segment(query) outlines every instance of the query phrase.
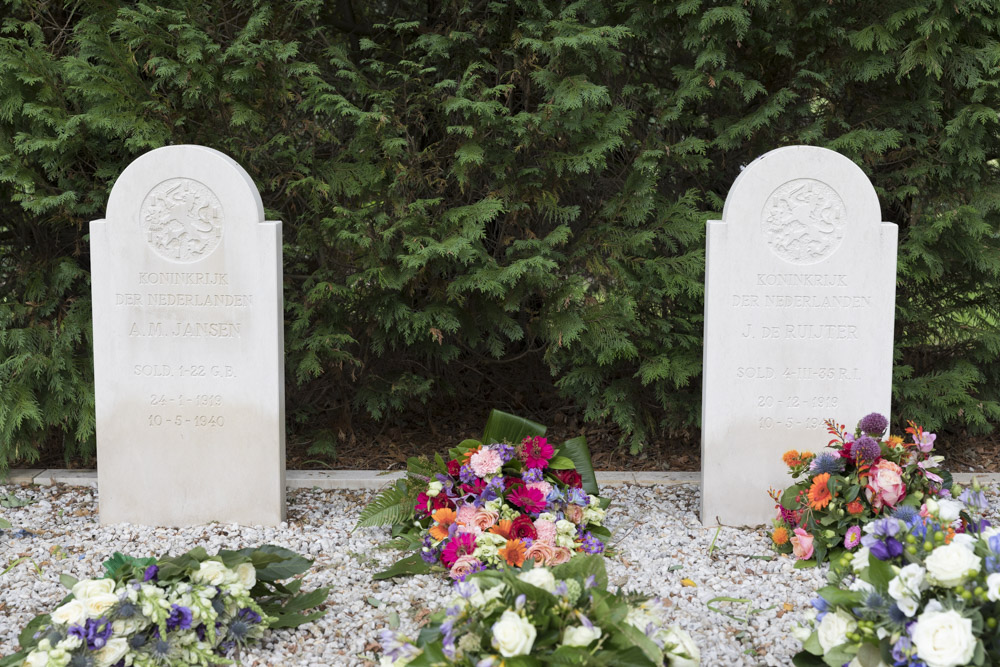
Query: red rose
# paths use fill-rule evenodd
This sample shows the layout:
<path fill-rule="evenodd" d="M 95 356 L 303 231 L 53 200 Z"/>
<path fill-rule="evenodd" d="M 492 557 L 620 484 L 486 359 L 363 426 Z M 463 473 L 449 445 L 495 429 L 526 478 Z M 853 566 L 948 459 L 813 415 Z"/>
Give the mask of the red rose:
<path fill-rule="evenodd" d="M 582 488 L 582 479 L 579 473 L 575 470 L 558 470 L 553 472 L 553 473 L 559 481 L 568 486 L 574 488 Z"/>
<path fill-rule="evenodd" d="M 537 538 L 537 533 L 532 520 L 529 516 L 522 514 L 513 521 L 510 531 L 510 539 L 520 539 L 529 538 L 533 540 Z"/>
<path fill-rule="evenodd" d="M 447 462 L 447 471 L 450 476 L 457 479 L 460 473 L 461 464 L 458 460 L 454 459 Z"/>

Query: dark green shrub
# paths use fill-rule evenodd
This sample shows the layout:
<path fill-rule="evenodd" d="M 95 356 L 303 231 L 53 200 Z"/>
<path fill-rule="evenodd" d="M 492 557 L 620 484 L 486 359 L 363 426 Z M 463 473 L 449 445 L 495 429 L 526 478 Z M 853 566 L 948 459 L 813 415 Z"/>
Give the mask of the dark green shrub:
<path fill-rule="evenodd" d="M 994 2 L 901 0 L 872 3 L 599 1 L 264 2 L 64 3 L 5 0 L 0 69 L 0 468 L 15 459 L 30 461 L 43 442 L 64 437 L 66 453 L 93 451 L 86 223 L 102 215 L 108 191 L 121 169 L 142 152 L 167 143 L 201 143 L 225 151 L 244 165 L 257 182 L 270 217 L 285 221 L 287 395 L 295 434 L 324 446 L 342 415 L 363 410 L 378 419 L 434 401 L 461 405 L 484 384 L 530 405 L 537 387 L 518 387 L 526 372 L 549 381 L 590 420 L 612 420 L 634 450 L 666 429 L 693 428 L 698 421 L 704 221 L 716 215 L 741 165 L 780 145 L 807 143 L 838 149 L 860 164 L 880 191 L 885 219 L 900 224 L 895 411 L 929 426 L 985 429 L 999 418 L 997 122 L 1000 18 Z"/>

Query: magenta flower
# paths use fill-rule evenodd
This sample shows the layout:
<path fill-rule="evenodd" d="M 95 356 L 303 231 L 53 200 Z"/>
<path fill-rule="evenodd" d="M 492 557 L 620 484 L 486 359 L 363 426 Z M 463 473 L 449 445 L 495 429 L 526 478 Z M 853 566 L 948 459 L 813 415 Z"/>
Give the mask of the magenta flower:
<path fill-rule="evenodd" d="M 849 528 L 845 535 L 844 544 L 845 548 L 851 550 L 859 545 L 862 531 L 860 526 L 855 525 Z"/>
<path fill-rule="evenodd" d="M 541 490 L 536 488 L 531 488 L 519 485 L 512 488 L 508 496 L 508 500 L 513 504 L 523 509 L 525 513 L 537 515 L 545 509 L 545 498 Z"/>
<path fill-rule="evenodd" d="M 461 556 L 472 555 L 476 548 L 476 538 L 475 534 L 469 533 L 459 533 L 444 548 L 441 554 L 441 559 L 446 568 L 450 569 Z"/>
<path fill-rule="evenodd" d="M 547 441 L 546 437 L 536 436 L 530 436 L 523 439 L 520 449 L 521 458 L 526 468 L 547 468 L 550 459 L 554 456 L 554 448 Z"/>

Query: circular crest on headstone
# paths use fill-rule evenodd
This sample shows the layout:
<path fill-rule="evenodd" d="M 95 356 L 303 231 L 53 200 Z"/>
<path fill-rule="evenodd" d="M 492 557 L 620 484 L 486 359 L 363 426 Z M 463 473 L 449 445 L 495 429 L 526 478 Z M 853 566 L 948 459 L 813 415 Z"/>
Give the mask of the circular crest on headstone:
<path fill-rule="evenodd" d="M 784 183 L 772 192 L 765 203 L 761 218 L 761 225 L 765 240 L 774 254 L 789 263 L 806 265 L 816 263 L 830 256 L 839 248 L 843 239 L 846 225 L 846 207 L 840 195 L 826 183 L 815 179 L 801 178 Z"/>
<path fill-rule="evenodd" d="M 169 179 L 158 184 L 146 196 L 140 208 L 140 219 L 145 232 L 148 245 L 162 258 L 181 263 L 193 263 L 205 258 L 219 245 L 222 235 L 223 211 L 220 201 L 213 191 L 204 184 L 196 180 L 181 177 Z"/>

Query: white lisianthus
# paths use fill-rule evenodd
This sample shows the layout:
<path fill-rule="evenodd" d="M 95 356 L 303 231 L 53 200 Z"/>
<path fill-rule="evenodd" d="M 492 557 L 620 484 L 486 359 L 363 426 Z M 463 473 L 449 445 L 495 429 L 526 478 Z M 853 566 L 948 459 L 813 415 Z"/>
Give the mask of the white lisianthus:
<path fill-rule="evenodd" d="M 589 627 L 583 626 L 569 626 L 564 630 L 563 641 L 563 645 L 581 647 L 585 647 L 602 636 L 602 631 L 600 627 L 594 626 Z"/>
<path fill-rule="evenodd" d="M 954 610 L 943 610 L 939 604 L 929 605 L 927 609 L 918 617 L 910 635 L 918 657 L 930 667 L 956 667 L 969 664 L 975 653 L 976 639 L 972 631 L 972 621 Z"/>
<path fill-rule="evenodd" d="M 916 563 L 911 563 L 900 569 L 896 577 L 891 580 L 888 586 L 888 593 L 893 599 L 898 601 L 907 598 L 919 597 L 921 592 L 927 587 L 925 583 L 925 569 Z M 909 617 L 913 614 L 907 614 Z"/>
<path fill-rule="evenodd" d="M 575 546 L 575 537 L 570 535 L 558 534 L 555 541 L 557 547 L 563 547 L 572 550 Z"/>
<path fill-rule="evenodd" d="M 469 603 L 474 607 L 482 607 L 492 601 L 501 597 L 504 586 L 503 584 L 499 584 L 485 591 L 477 590 L 469 599 Z"/>
<path fill-rule="evenodd" d="M 437 480 L 429 482 L 427 489 L 424 494 L 430 497 L 435 497 L 440 494 L 443 489 L 443 483 Z"/>
<path fill-rule="evenodd" d="M 148 620 L 137 615 L 136 617 L 125 619 L 118 619 L 112 622 L 112 626 L 113 634 L 117 636 L 122 636 L 131 635 L 147 626 Z"/>
<path fill-rule="evenodd" d="M 700 652 L 695 642 L 687 632 L 677 626 L 670 626 L 656 636 L 664 641 L 665 647 L 670 646 L 664 652 L 671 667 L 698 667 L 700 663 Z"/>
<path fill-rule="evenodd" d="M 79 648 L 83 645 L 83 639 L 78 636 L 72 635 L 58 642 L 55 648 L 69 652 L 73 651 Z"/>
<path fill-rule="evenodd" d="M 856 620 L 840 608 L 835 612 L 827 613 L 817 627 L 819 643 L 826 654 L 835 647 L 848 641 L 846 634 L 854 631 L 857 626 Z"/>
<path fill-rule="evenodd" d="M 531 623 L 517 613 L 508 609 L 502 613 L 501 618 L 492 627 L 492 644 L 504 658 L 530 654 L 531 649 L 537 635 L 537 631 Z"/>
<path fill-rule="evenodd" d="M 207 585 L 220 586 L 227 584 L 234 583 L 237 579 L 235 574 L 221 562 L 216 560 L 206 560 L 200 563 L 199 570 L 191 574 L 191 580 L 197 583 L 202 583 Z"/>
<path fill-rule="evenodd" d="M 484 511 L 494 512 L 499 514 L 502 506 L 503 506 L 503 502 L 501 498 L 498 498 L 491 501 L 486 502 L 483 507 Z"/>
<path fill-rule="evenodd" d="M 919 607 L 919 603 L 918 600 L 908 597 L 903 597 L 896 600 L 896 606 L 908 617 L 912 618 L 915 614 Z"/>
<path fill-rule="evenodd" d="M 254 567 L 251 563 L 242 563 L 236 567 L 235 573 L 240 584 L 242 584 L 248 591 L 253 588 L 256 583 L 256 571 Z"/>
<path fill-rule="evenodd" d="M 948 498 L 941 498 L 936 501 L 937 509 L 937 515 L 942 523 L 952 523 L 960 518 L 960 512 L 965 509 L 965 505 L 960 501 Z"/>
<path fill-rule="evenodd" d="M 875 591 L 875 587 L 868 582 L 860 578 L 856 578 L 848 587 L 849 590 L 854 591 L 858 591 L 866 593 L 870 593 Z"/>
<path fill-rule="evenodd" d="M 24 663 L 24 667 L 47 667 L 49 662 L 48 653 L 52 648 L 48 639 L 42 639 L 36 647 L 27 657 Z"/>
<path fill-rule="evenodd" d="M 537 567 L 530 570 L 520 573 L 517 578 L 522 581 L 542 589 L 550 593 L 555 592 L 556 583 L 554 575 L 547 568 L 541 567 Z"/>
<path fill-rule="evenodd" d="M 116 637 L 108 640 L 105 646 L 93 653 L 93 657 L 95 662 L 96 667 L 109 667 L 113 665 L 123 658 L 129 650 L 129 646 L 127 640 L 122 637 Z"/>
<path fill-rule="evenodd" d="M 991 601 L 995 602 L 1000 600 L 1000 573 L 991 573 L 986 577 L 987 591 L 987 598 Z"/>
<path fill-rule="evenodd" d="M 564 519 L 556 521 L 557 534 L 561 535 L 574 536 L 576 535 L 577 528 L 576 524 Z"/>
<path fill-rule="evenodd" d="M 87 617 L 87 611 L 83 602 L 78 599 L 74 599 L 57 608 L 52 612 L 51 617 L 52 621 L 59 624 L 66 625 L 83 624 Z"/>
<path fill-rule="evenodd" d="M 962 584 L 968 579 L 970 572 L 979 573 L 981 566 L 981 559 L 968 549 L 960 544 L 953 543 L 935 548 L 927 557 L 925 563 L 928 577 L 931 583 L 944 587 L 951 588 Z"/>
<path fill-rule="evenodd" d="M 606 511 L 600 507 L 600 500 L 594 496 L 589 496 L 591 502 L 584 508 L 583 517 L 583 521 L 590 524 L 601 525 L 606 516 Z"/>
<path fill-rule="evenodd" d="M 538 520 L 543 521 L 556 522 L 556 516 L 549 512 L 544 512 L 538 515 Z"/>
<path fill-rule="evenodd" d="M 859 573 L 866 568 L 869 567 L 869 559 L 870 551 L 868 547 L 862 546 L 854 555 L 852 558 L 851 563 L 852 568 L 855 573 Z"/>
<path fill-rule="evenodd" d="M 792 628 L 791 633 L 792 637 L 803 644 L 808 640 L 812 633 L 810 629 L 801 625 L 797 625 Z"/>

